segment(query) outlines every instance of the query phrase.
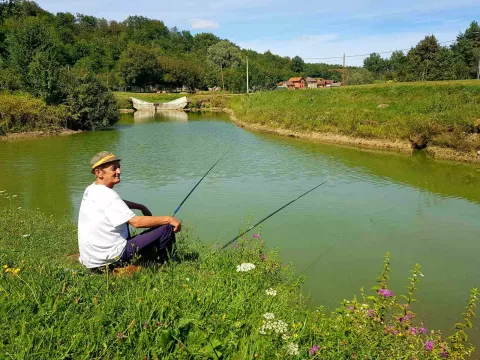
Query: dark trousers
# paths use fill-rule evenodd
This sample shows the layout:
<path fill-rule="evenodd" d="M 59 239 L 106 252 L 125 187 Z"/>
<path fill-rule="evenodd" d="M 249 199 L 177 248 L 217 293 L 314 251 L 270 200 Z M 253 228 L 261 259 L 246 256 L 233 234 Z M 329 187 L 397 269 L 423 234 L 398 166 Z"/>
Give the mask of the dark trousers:
<path fill-rule="evenodd" d="M 162 225 L 162 226 L 151 228 L 137 235 L 127 239 L 127 243 L 120 260 L 124 262 L 129 262 L 135 256 L 141 256 L 141 260 L 149 261 L 162 262 L 168 260 L 168 256 L 171 256 L 174 244 L 175 244 L 175 234 L 171 225 Z"/>

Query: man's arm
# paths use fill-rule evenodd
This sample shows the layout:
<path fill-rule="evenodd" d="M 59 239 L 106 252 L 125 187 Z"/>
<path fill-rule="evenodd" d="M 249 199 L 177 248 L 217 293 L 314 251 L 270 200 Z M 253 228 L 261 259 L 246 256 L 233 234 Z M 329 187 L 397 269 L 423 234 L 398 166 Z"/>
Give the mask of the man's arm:
<path fill-rule="evenodd" d="M 127 222 L 135 228 L 147 228 L 159 226 L 169 224 L 173 226 L 175 232 L 179 232 L 181 229 L 181 224 L 179 220 L 173 217 L 169 216 L 135 216 Z"/>
<path fill-rule="evenodd" d="M 129 208 L 132 209 L 140 210 L 144 216 L 152 216 L 152 214 L 149 209 L 145 206 L 141 204 L 136 203 L 131 201 L 125 200 L 122 199 Z"/>

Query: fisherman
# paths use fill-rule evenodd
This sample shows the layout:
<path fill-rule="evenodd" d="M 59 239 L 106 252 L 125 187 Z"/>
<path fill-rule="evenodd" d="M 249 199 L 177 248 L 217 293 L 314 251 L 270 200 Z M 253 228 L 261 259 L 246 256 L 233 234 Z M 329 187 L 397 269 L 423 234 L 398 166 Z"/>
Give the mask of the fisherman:
<path fill-rule="evenodd" d="M 92 269 L 101 269 L 107 265 L 111 267 L 123 262 L 129 262 L 135 255 L 140 255 L 143 260 L 164 262 L 172 252 L 175 241 L 175 234 L 181 230 L 181 224 L 179 220 L 170 216 L 153 216 L 149 209 L 144 205 L 121 199 L 113 189 L 121 180 L 120 159 L 110 152 L 102 151 L 94 156 L 91 160 L 91 172 L 96 178 L 95 182 L 88 186 L 84 193 L 79 212 L 78 227 L 79 261 L 86 267 Z M 138 228 L 147 228 L 149 229 L 131 238 L 128 225 Z M 144 216 L 137 216 L 132 210 L 140 210 Z"/>

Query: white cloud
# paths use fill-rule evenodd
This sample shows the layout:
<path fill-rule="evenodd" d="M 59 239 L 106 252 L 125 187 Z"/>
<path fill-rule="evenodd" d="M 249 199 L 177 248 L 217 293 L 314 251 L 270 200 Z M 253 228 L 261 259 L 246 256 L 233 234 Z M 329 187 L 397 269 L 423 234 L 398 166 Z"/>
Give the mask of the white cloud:
<path fill-rule="evenodd" d="M 220 26 L 217 22 L 209 20 L 200 19 L 196 18 L 198 19 L 190 19 L 190 21 L 192 29 L 216 29 L 220 27 Z"/>

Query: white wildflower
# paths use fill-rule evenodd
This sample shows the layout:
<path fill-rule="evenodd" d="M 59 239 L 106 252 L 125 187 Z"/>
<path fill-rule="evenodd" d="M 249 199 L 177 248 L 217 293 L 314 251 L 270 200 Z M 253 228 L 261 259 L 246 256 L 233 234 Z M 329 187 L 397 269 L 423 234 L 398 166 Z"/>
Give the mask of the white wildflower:
<path fill-rule="evenodd" d="M 420 276 L 424 277 L 424 274 L 422 273 L 420 273 Z"/>
<path fill-rule="evenodd" d="M 247 272 L 252 270 L 255 269 L 255 265 L 251 263 L 243 263 L 240 265 L 238 265 L 236 271 L 239 272 Z"/>
<path fill-rule="evenodd" d="M 286 341 L 289 340 L 290 337 L 288 335 L 284 334 L 282 335 L 282 339 Z"/>
<path fill-rule="evenodd" d="M 19 195 L 12 195 L 12 198 L 15 198 Z"/>
<path fill-rule="evenodd" d="M 7 190 L 1 190 L 0 193 L 3 193 Z"/>
<path fill-rule="evenodd" d="M 30 234 L 24 234 L 23 237 L 25 238 L 30 237 Z"/>
<path fill-rule="evenodd" d="M 188 282 L 191 280 L 187 277 L 185 280 Z"/>
<path fill-rule="evenodd" d="M 271 296 L 273 297 L 277 295 L 277 291 L 271 288 L 270 288 L 265 291 L 267 295 Z"/>
<path fill-rule="evenodd" d="M 262 316 L 266 319 L 269 320 L 273 320 L 275 317 L 273 313 L 266 313 Z"/>
<path fill-rule="evenodd" d="M 22 207 L 18 207 L 17 209 L 22 209 Z"/>
<path fill-rule="evenodd" d="M 298 344 L 290 343 L 289 343 L 285 346 L 286 352 L 288 355 L 292 355 L 294 356 L 299 355 L 299 348 Z"/>

